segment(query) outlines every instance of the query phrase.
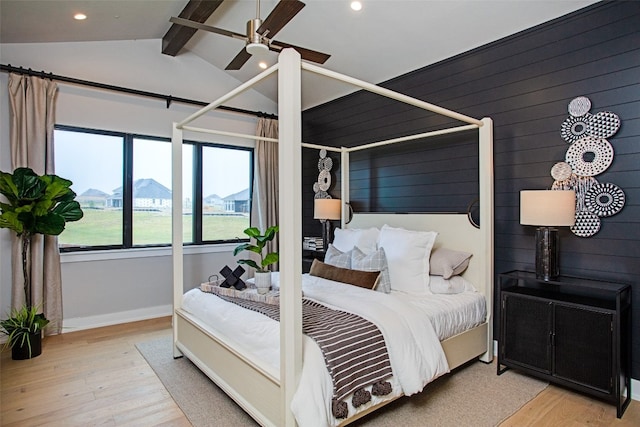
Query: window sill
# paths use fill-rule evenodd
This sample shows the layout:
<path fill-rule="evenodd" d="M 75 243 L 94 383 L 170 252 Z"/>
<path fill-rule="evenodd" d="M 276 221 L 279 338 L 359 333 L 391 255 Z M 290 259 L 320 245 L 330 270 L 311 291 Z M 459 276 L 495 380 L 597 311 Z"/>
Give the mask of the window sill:
<path fill-rule="evenodd" d="M 143 248 L 119 249 L 79 252 L 71 252 L 61 253 L 61 263 L 69 263 L 99 261 L 123 259 L 127 259 L 171 256 L 172 252 L 171 247 L 162 247 L 160 248 Z M 183 255 L 231 252 L 237 245 L 237 243 L 227 243 L 223 244 L 190 246 L 183 246 Z"/>

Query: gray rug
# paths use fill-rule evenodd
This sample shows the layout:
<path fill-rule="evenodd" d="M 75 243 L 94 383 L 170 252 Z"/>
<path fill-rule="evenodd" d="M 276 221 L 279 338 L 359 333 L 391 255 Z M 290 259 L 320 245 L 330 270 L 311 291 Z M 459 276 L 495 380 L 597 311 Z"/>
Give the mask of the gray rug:
<path fill-rule="evenodd" d="M 544 389 L 547 383 L 510 371 L 497 377 L 495 364 L 474 362 L 438 379 L 430 384 L 420 394 L 401 398 L 351 425 L 355 426 L 396 427 L 400 425 L 408 427 L 437 426 L 462 426 L 487 427 L 496 426 L 515 412 Z M 194 427 L 223 426 L 253 426 L 257 425 L 245 412 L 186 358 L 173 359 L 171 337 L 137 344 L 137 348 L 148 362 Z"/>

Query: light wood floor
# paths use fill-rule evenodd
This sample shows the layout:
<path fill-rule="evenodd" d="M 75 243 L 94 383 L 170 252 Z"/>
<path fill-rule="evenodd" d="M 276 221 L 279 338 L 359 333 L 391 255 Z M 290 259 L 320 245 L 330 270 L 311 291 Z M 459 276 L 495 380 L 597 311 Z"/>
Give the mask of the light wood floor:
<path fill-rule="evenodd" d="M 12 361 L 8 350 L 3 352 L 0 359 L 0 425 L 5 427 L 16 426 L 145 426 L 190 426 L 189 422 L 135 347 L 135 343 L 170 335 L 170 318 L 165 318 L 71 333 L 46 338 L 43 343 L 43 355 L 27 361 Z M 616 411 L 612 405 L 550 385 L 534 399 L 501 425 L 501 427 L 526 426 L 640 426 L 640 402 L 633 401 L 621 420 L 616 419 Z"/>

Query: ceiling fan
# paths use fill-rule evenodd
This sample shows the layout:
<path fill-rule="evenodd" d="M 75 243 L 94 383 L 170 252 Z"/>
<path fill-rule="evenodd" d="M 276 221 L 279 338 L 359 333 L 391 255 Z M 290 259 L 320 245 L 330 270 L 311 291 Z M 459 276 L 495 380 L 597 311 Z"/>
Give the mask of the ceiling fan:
<path fill-rule="evenodd" d="M 269 50 L 279 52 L 285 48 L 292 48 L 299 52 L 302 59 L 323 64 L 331 55 L 274 40 L 272 39 L 306 4 L 297 0 L 280 0 L 264 21 L 260 20 L 260 0 L 257 0 L 256 11 L 256 18 L 247 21 L 246 35 L 214 27 L 208 25 L 178 17 L 171 17 L 169 22 L 189 27 L 199 29 L 245 41 L 245 46 L 227 66 L 225 70 L 238 70 L 249 60 L 252 55 L 262 53 Z"/>

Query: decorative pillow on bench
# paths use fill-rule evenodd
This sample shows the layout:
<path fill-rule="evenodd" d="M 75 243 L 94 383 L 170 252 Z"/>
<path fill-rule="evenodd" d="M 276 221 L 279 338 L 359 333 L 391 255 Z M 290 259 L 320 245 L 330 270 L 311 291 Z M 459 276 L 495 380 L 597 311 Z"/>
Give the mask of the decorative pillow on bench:
<path fill-rule="evenodd" d="M 316 259 L 314 259 L 308 275 L 324 278 L 324 279 L 345 283 L 372 290 L 376 287 L 380 273 L 379 271 L 368 271 L 354 270 L 332 266 L 333 265 L 326 264 Z"/>

